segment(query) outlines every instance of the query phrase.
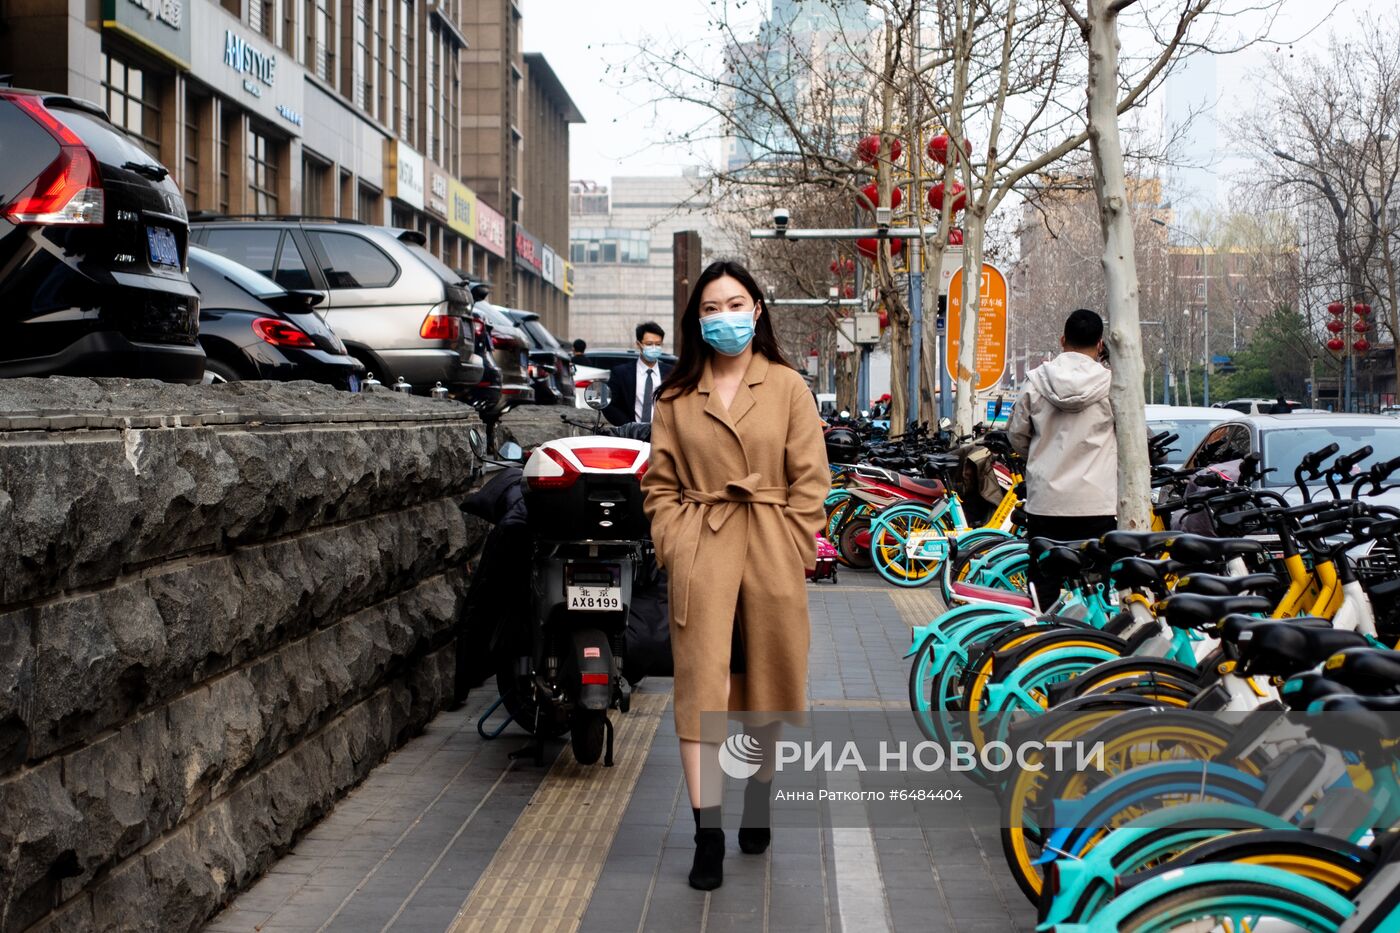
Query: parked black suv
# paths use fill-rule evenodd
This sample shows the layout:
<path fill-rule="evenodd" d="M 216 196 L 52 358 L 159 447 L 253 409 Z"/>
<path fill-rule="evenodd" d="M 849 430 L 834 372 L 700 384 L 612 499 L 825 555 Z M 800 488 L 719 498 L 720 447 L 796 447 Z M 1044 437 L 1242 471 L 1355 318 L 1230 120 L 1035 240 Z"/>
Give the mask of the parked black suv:
<path fill-rule="evenodd" d="M 571 350 L 562 346 L 543 324 L 538 313 L 514 309 L 503 309 L 530 342 L 529 357 L 531 363 L 529 376 L 535 388 L 535 400 L 537 404 L 557 404 L 574 405 L 575 384 L 573 379 L 574 367 Z"/>
<path fill-rule="evenodd" d="M 97 105 L 63 95 L 0 87 L 0 376 L 78 375 L 144 377 L 194 383 L 202 378 L 205 356 L 198 343 L 199 295 L 187 279 L 188 224 L 183 200 L 165 168 L 116 128 Z"/>

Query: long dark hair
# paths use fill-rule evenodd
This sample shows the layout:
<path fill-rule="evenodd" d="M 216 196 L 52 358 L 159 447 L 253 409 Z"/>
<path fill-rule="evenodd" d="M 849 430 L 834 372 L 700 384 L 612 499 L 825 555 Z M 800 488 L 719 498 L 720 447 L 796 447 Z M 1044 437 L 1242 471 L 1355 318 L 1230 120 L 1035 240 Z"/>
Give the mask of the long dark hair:
<path fill-rule="evenodd" d="M 770 312 L 761 289 L 754 277 L 742 264 L 728 260 L 720 260 L 712 263 L 703 270 L 693 286 L 681 322 L 680 355 L 677 364 L 658 390 L 657 398 L 673 399 L 696 390 L 703 375 L 705 364 L 716 352 L 701 336 L 699 308 L 703 291 L 712 281 L 728 276 L 739 282 L 763 311 L 756 323 L 752 348 L 773 363 L 794 368 L 781 351 L 770 318 Z"/>

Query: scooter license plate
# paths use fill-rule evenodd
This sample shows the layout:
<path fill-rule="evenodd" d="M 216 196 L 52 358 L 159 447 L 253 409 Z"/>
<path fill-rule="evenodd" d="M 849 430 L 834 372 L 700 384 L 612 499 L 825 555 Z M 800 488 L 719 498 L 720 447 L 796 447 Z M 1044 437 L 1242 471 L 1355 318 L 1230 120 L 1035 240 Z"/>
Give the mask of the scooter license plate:
<path fill-rule="evenodd" d="M 620 611 L 622 607 L 621 587 L 569 586 L 565 588 L 569 611 Z"/>

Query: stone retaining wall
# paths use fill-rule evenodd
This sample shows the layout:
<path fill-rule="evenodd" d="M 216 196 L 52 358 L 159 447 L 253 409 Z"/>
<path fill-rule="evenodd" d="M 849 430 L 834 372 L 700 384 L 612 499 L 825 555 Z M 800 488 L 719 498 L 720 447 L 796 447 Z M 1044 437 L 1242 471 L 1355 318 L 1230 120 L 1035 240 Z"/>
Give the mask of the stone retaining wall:
<path fill-rule="evenodd" d="M 391 750 L 420 730 L 452 694 L 452 631 L 485 527 L 461 513 L 456 503 L 474 484 L 469 430 L 481 424 L 468 406 L 383 392 L 353 395 L 306 383 L 251 383 L 192 388 L 128 380 L 0 380 L 0 930 L 191 930 L 250 882 Z"/>

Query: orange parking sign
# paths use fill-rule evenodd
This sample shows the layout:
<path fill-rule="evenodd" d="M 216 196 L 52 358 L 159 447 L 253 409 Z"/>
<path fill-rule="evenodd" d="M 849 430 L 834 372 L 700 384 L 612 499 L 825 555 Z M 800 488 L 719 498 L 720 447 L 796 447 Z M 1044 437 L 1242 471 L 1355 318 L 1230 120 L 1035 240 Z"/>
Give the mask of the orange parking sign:
<path fill-rule="evenodd" d="M 1005 371 L 1007 358 L 1008 313 L 1006 281 L 1001 272 L 989 263 L 984 263 L 982 267 L 976 360 L 977 382 L 976 391 L 983 391 L 998 385 Z M 945 366 L 951 378 L 956 379 L 959 345 L 963 271 L 959 269 L 953 274 L 949 283 L 947 298 L 947 352 Z"/>

